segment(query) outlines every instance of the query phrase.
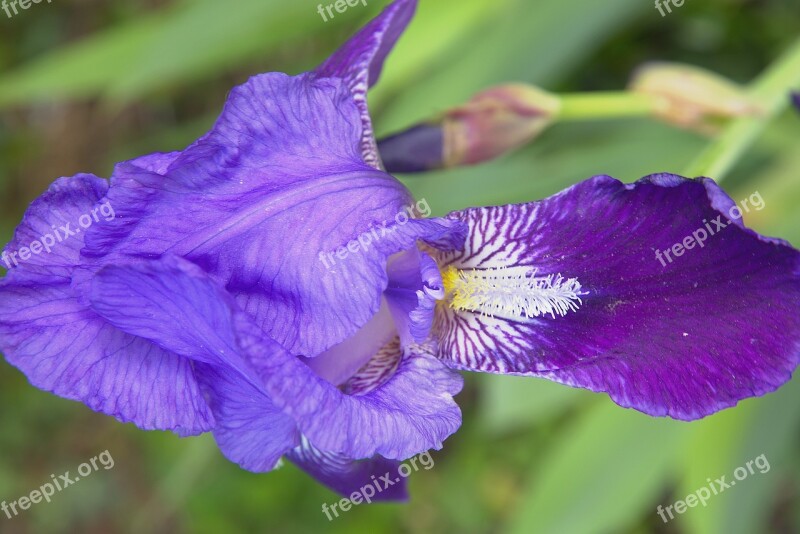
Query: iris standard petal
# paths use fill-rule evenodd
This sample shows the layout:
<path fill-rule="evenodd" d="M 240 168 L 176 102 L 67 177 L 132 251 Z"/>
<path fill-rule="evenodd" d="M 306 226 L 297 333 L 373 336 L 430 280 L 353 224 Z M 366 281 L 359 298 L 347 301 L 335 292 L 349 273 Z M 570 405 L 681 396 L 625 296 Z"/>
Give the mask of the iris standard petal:
<path fill-rule="evenodd" d="M 783 241 L 762 237 L 743 226 L 731 199 L 710 179 L 689 180 L 673 175 L 653 175 L 628 186 L 606 176 L 592 178 L 545 200 L 528 204 L 467 210 L 450 215 L 469 224 L 470 233 L 465 250 L 440 256 L 452 304 L 440 308 L 435 328 L 441 337 L 441 358 L 456 368 L 499 373 L 535 375 L 609 394 L 616 403 L 654 415 L 692 420 L 736 404 L 741 399 L 771 392 L 788 380 L 800 359 L 800 253 Z M 454 308 L 452 298 L 460 289 L 461 294 Z"/>
<path fill-rule="evenodd" d="M 386 501 L 407 500 L 407 479 L 395 477 L 401 462 L 394 460 L 388 460 L 378 455 L 366 460 L 354 460 L 345 455 L 321 451 L 315 448 L 307 439 L 303 439 L 302 445 L 287 455 L 299 467 L 335 491 L 346 497 L 358 490 L 363 495 L 372 493 L 372 501 Z M 402 354 L 399 338 L 395 337 L 391 341 L 385 344 L 378 350 L 373 352 L 372 357 L 342 385 L 342 391 L 348 395 L 362 396 L 381 386 L 394 375 L 402 359 Z M 377 489 L 368 491 L 367 487 L 377 483 Z M 317 363 L 316 359 L 310 362 L 312 367 Z"/>
<path fill-rule="evenodd" d="M 408 350 L 402 357 L 395 372 L 380 386 L 362 395 L 346 395 L 315 375 L 297 359 L 262 361 L 257 364 L 273 401 L 295 418 L 303 434 L 319 449 L 339 453 L 350 458 L 369 458 L 377 454 L 389 459 L 404 459 L 432 448 L 441 449 L 442 441 L 459 428 L 462 414 L 452 398 L 462 387 L 461 377 L 444 366 L 431 355 L 421 351 Z"/>
<path fill-rule="evenodd" d="M 214 421 L 197 385 L 191 363 L 148 342 L 117 330 L 81 304 L 71 284 L 83 241 L 77 221 L 98 207 L 108 183 L 90 174 L 57 180 L 44 195 L 32 204 L 7 251 L 12 252 L 35 239 L 45 242 L 44 236 L 71 222 L 73 234 L 56 242 L 49 253 L 45 251 L 12 269 L 0 283 L 0 346 L 8 361 L 23 372 L 34 386 L 66 398 L 83 402 L 93 410 L 113 416 L 124 422 L 132 422 L 144 429 L 172 430 L 181 434 L 195 434 L 210 430 Z"/>
<path fill-rule="evenodd" d="M 80 263 L 80 251 L 83 246 L 82 229 L 79 225 L 79 219 L 83 216 L 89 215 L 90 224 L 97 222 L 92 218 L 92 211 L 108 191 L 108 182 L 91 174 L 80 174 L 73 177 L 65 177 L 57 180 L 38 198 L 27 208 L 23 221 L 16 229 L 12 241 L 5 246 L 2 255 L 2 266 L 10 270 L 19 269 L 28 272 L 36 272 L 69 277 L 74 267 Z M 39 242 L 39 253 L 19 254 L 25 247 L 30 251 L 34 242 Z"/>
<path fill-rule="evenodd" d="M 377 312 L 386 281 L 385 264 L 391 254 L 414 246 L 417 239 L 441 239 L 454 222 L 408 221 L 407 210 L 411 197 L 399 181 L 364 164 L 359 147 L 361 127 L 358 112 L 346 87 L 339 80 L 306 75 L 295 78 L 275 74 L 256 77 L 233 92 L 222 116 L 213 131 L 181 154 L 162 175 L 133 162 L 117 167 L 108 196 L 122 223 L 92 227 L 83 255 L 101 263 L 123 262 L 127 256 L 154 257 L 169 253 L 188 258 L 222 281 L 244 309 L 251 313 L 268 335 L 296 353 L 312 357 L 351 336 Z"/>
<path fill-rule="evenodd" d="M 385 59 L 412 18 L 416 7 L 416 0 L 399 0 L 391 4 L 377 17 L 364 27 L 320 66 L 315 71 L 319 76 L 343 79 L 349 89 L 361 115 L 363 127 L 361 144 L 364 160 L 374 167 L 380 168 L 380 161 L 367 104 L 367 89 L 378 81 Z"/>

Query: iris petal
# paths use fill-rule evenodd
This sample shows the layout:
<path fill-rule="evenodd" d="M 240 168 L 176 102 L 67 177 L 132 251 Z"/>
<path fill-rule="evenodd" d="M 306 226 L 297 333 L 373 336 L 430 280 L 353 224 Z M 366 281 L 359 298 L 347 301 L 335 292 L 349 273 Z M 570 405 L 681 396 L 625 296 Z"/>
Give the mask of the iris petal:
<path fill-rule="evenodd" d="M 390 473 L 396 473 L 401 463 L 395 460 L 388 460 L 379 456 L 366 460 L 353 460 L 342 455 L 318 450 L 305 439 L 302 445 L 289 453 L 287 457 L 307 473 L 347 499 L 354 493 L 375 495 L 369 499 L 373 502 L 398 501 L 406 501 L 408 497 L 406 477 L 395 481 L 394 477 L 390 480 L 392 484 L 384 489 L 380 477 Z M 375 486 L 376 482 L 383 491 L 376 491 Z"/>
<path fill-rule="evenodd" d="M 395 373 L 380 387 L 358 396 L 348 396 L 302 369 L 301 363 L 296 360 L 261 362 L 262 376 L 274 401 L 294 417 L 304 435 L 317 447 L 323 450 L 337 452 L 352 458 L 369 458 L 377 454 L 389 459 L 404 459 L 432 448 L 440 449 L 443 440 L 459 428 L 462 414 L 452 398 L 462 387 L 462 378 L 446 368 L 432 356 L 421 351 L 408 351 L 402 358 Z"/>
<path fill-rule="evenodd" d="M 83 255 L 99 263 L 123 263 L 128 256 L 155 257 L 170 252 L 195 262 L 225 284 L 245 310 L 252 314 L 268 335 L 299 355 L 314 356 L 351 336 L 378 311 L 381 294 L 387 283 L 385 266 L 388 256 L 415 245 L 417 239 L 442 239 L 455 222 L 408 220 L 405 207 L 412 201 L 408 192 L 397 180 L 368 166 L 360 157 L 361 120 L 351 95 L 341 80 L 305 75 L 293 78 L 277 74 L 258 76 L 233 92 L 218 123 L 211 132 L 182 153 L 164 170 L 164 161 L 130 162 L 117 166 L 108 197 L 119 218 L 112 224 L 99 224 L 90 229 Z"/>
<path fill-rule="evenodd" d="M 425 341 L 429 335 L 433 321 L 436 302 L 444 297 L 442 279 L 436 262 L 427 254 L 415 248 L 397 255 L 390 259 L 387 268 L 389 276 L 389 285 L 385 293 L 401 340 L 404 346 Z"/>
<path fill-rule="evenodd" d="M 786 242 L 760 236 L 733 218 L 733 201 L 710 179 L 689 180 L 673 175 L 653 175 L 628 186 L 606 176 L 595 177 L 543 201 L 520 205 L 466 210 L 450 216 L 471 226 L 465 250 L 441 255 L 441 264 L 459 269 L 529 268 L 541 275 L 560 275 L 578 280 L 582 291 L 577 309 L 563 315 L 510 318 L 442 307 L 435 327 L 441 338 L 441 357 L 455 368 L 489 372 L 534 375 L 609 394 L 616 403 L 654 415 L 692 420 L 736 404 L 740 399 L 772 392 L 789 379 L 800 358 L 800 254 Z M 696 244 L 662 261 L 655 255 L 693 238 Z"/>
<path fill-rule="evenodd" d="M 380 309 L 376 315 L 352 337 L 326 351 L 315 358 L 303 359 L 307 364 L 319 376 L 337 386 L 342 384 L 355 375 L 357 371 L 373 358 L 377 352 L 396 336 L 396 329 L 388 305 L 384 299 Z"/>
<path fill-rule="evenodd" d="M 80 263 L 80 250 L 84 246 L 78 221 L 82 215 L 89 214 L 106 193 L 108 189 L 108 182 L 91 174 L 80 174 L 73 177 L 57 179 L 47 191 L 34 201 L 26 211 L 23 221 L 17 228 L 13 239 L 5 248 L 2 258 L 3 266 L 11 270 L 18 268 L 25 271 L 70 276 L 73 268 Z M 29 259 L 24 260 L 18 255 L 21 249 L 30 247 L 34 241 L 44 242 L 46 236 L 50 236 L 54 242 L 48 251 L 30 255 Z"/>
<path fill-rule="evenodd" d="M 233 298 L 222 290 L 214 290 L 208 277 L 197 266 L 177 257 L 169 256 L 157 261 L 145 261 L 105 267 L 94 276 L 91 285 L 92 308 L 108 322 L 132 335 L 145 337 L 167 350 L 193 360 L 198 379 L 217 422 L 214 435 L 220 448 L 227 458 L 246 469 L 257 472 L 268 471 L 275 468 L 283 454 L 301 444 L 295 421 L 274 405 L 262 387 L 254 371 L 242 357 L 236 332 Z M 276 346 L 270 346 L 274 350 L 283 350 Z"/>
<path fill-rule="evenodd" d="M 385 59 L 403 32 L 413 16 L 416 6 L 416 0 L 399 0 L 391 4 L 377 17 L 364 27 L 320 66 L 316 70 L 317 75 L 343 79 L 350 90 L 360 113 L 363 127 L 361 144 L 364 160 L 376 168 L 380 168 L 380 161 L 367 104 L 367 89 L 378 81 Z"/>
<path fill-rule="evenodd" d="M 199 379 L 217 423 L 213 431 L 216 442 L 227 459 L 252 472 L 264 472 L 272 470 L 278 466 L 282 456 L 294 448 L 299 446 L 301 437 L 295 421 L 272 403 L 261 387 L 248 381 L 240 371 L 230 367 L 206 364 L 197 364 Z"/>
<path fill-rule="evenodd" d="M 381 386 L 361 396 L 349 396 L 318 376 L 302 361 L 265 336 L 248 314 L 240 311 L 230 295 L 197 267 L 179 258 L 173 257 L 162 260 L 103 268 L 93 282 L 93 304 L 119 326 L 132 325 L 139 333 L 138 321 L 148 320 L 141 333 L 160 346 L 179 353 L 184 352 L 210 365 L 226 365 L 241 374 L 247 387 L 254 386 L 276 406 L 296 421 L 297 427 L 316 448 L 356 459 L 370 458 L 378 454 L 390 459 L 403 459 L 432 448 L 440 448 L 443 440 L 460 426 L 460 411 L 452 398 L 462 387 L 461 377 L 448 369 L 431 354 L 420 351 L 405 354 L 396 373 Z M 183 308 L 186 334 L 176 337 L 173 311 L 181 306 L 187 292 L 192 301 L 204 303 Z M 152 297 L 139 299 L 136 306 L 124 307 L 126 294 L 148 294 Z M 115 303 L 119 305 L 117 314 L 130 316 L 127 321 L 111 314 Z M 199 348 L 207 352 L 204 358 L 195 354 Z M 253 402 L 258 403 L 264 400 L 254 396 Z"/>
<path fill-rule="evenodd" d="M 0 346 L 8 361 L 25 373 L 33 385 L 66 398 L 83 402 L 92 409 L 115 417 L 124 422 L 132 422 L 144 429 L 172 430 L 183 435 L 205 432 L 213 426 L 214 419 L 202 396 L 190 362 L 146 341 L 113 328 L 81 303 L 71 283 L 79 258 L 83 234 L 77 233 L 53 245 L 51 253 L 43 252 L 11 270 L 0 283 Z M 6 250 L 11 253 L 59 227 L 69 222 L 75 224 L 82 215 L 91 213 L 107 189 L 107 182 L 91 175 L 60 179 L 30 207 L 12 242 Z"/>

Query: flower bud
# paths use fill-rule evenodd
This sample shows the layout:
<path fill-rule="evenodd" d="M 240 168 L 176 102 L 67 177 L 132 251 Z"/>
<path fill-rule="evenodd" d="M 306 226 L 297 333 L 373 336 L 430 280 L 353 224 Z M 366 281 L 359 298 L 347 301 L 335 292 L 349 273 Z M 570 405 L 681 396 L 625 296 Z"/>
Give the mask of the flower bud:
<path fill-rule="evenodd" d="M 744 88 L 723 77 L 700 68 L 681 64 L 667 63 L 654 63 L 643 66 L 635 73 L 630 85 L 632 91 L 653 96 L 658 98 L 655 115 L 666 122 L 708 134 L 716 134 L 722 120 L 737 117 L 760 114 L 762 110 L 748 95 Z"/>
<path fill-rule="evenodd" d="M 378 149 L 385 169 L 392 173 L 416 173 L 439 169 L 443 168 L 444 148 L 444 137 L 441 125 L 434 123 L 427 124 L 423 123 L 378 141 Z"/>
<path fill-rule="evenodd" d="M 379 141 L 378 146 L 386 170 L 390 172 L 423 172 L 429 170 L 477 164 L 500 156 L 529 142 L 551 123 L 560 109 L 560 99 L 537 88 L 520 84 L 513 84 L 495 87 L 479 93 L 465 104 L 447 111 L 435 120 L 414 126 L 404 131 Z"/>
<path fill-rule="evenodd" d="M 466 104 L 446 112 L 442 123 L 444 130 L 444 162 L 446 167 L 476 164 L 493 159 L 528 143 L 552 123 L 560 108 L 560 99 L 535 87 L 519 84 L 512 84 L 495 87 L 479 93 Z"/>

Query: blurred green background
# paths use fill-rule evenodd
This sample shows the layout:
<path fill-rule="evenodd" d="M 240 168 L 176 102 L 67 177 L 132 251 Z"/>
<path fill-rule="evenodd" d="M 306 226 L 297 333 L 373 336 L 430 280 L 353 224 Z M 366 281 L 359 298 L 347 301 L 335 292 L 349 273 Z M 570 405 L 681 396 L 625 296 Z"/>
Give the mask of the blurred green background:
<path fill-rule="evenodd" d="M 0 365 L 0 500 L 12 501 L 108 448 L 116 463 L 114 470 L 100 471 L 10 521 L 0 514 L 1 533 L 219 532 L 718 533 L 800 533 L 800 376 L 776 393 L 691 424 L 652 419 L 614 405 L 608 398 L 538 380 L 512 377 L 470 376 L 459 400 L 464 412 L 464 427 L 434 454 L 435 468 L 412 475 L 410 504 L 359 506 L 330 523 L 320 509 L 338 498 L 289 464 L 273 474 L 251 475 L 223 459 L 208 436 L 182 440 L 167 433 L 146 433 L 32 388 L 21 374 L 3 361 Z M 58 0 L 36 5 L 10 19 L 0 10 L 0 235 L 6 243 L 26 206 L 56 178 L 84 171 L 108 177 L 114 162 L 149 152 L 181 149 L 212 125 L 230 88 L 256 73 L 270 71 L 296 73 L 313 67 L 388 2 L 373 0 L 325 23 L 316 12 L 317 2 L 304 0 L 144 0 L 138 1 Z M 492 84 L 524 80 L 560 92 L 622 89 L 636 66 L 653 59 L 688 62 L 707 67 L 742 83 L 752 80 L 799 35 L 800 9 L 796 0 L 690 0 L 664 18 L 647 0 L 422 0 L 417 17 L 391 58 L 371 101 L 378 134 L 390 133 L 456 104 Z M 426 198 L 437 215 L 465 206 L 527 201 L 543 197 L 594 174 L 609 174 L 626 181 L 659 171 L 681 172 L 707 145 L 708 139 L 644 119 L 556 125 L 524 151 L 480 167 L 403 178 L 417 196 Z M 735 201 L 760 191 L 767 208 L 744 217 L 758 231 L 800 244 L 800 116 L 787 112 L 774 122 L 724 183 Z M 669 505 L 764 453 L 772 466 L 664 525 L 655 507 Z"/>

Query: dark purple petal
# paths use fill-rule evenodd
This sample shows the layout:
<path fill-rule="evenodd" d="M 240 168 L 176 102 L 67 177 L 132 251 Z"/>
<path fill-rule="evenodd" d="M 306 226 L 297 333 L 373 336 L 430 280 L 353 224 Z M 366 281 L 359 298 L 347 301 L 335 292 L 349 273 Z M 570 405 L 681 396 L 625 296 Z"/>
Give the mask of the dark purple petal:
<path fill-rule="evenodd" d="M 228 362 L 232 369 L 239 371 L 248 388 L 254 386 L 266 395 L 273 404 L 295 420 L 299 429 L 315 447 L 355 459 L 370 458 L 377 454 L 392 459 L 406 458 L 431 448 L 440 448 L 443 440 L 460 426 L 460 411 L 452 398 L 462 387 L 461 377 L 448 369 L 432 355 L 421 351 L 406 353 L 396 373 L 380 387 L 360 396 L 349 396 L 318 376 L 303 362 L 263 335 L 247 313 L 241 312 L 226 291 L 199 269 L 176 257 L 167 260 L 103 268 L 93 282 L 93 304 L 107 298 L 115 300 L 129 293 L 149 294 L 152 298 L 139 298 L 136 306 L 128 307 L 119 312 L 131 316 L 127 323 L 109 313 L 109 318 L 119 325 L 135 325 L 137 320 L 148 320 L 148 326 L 142 334 L 161 346 L 179 353 L 189 351 L 192 356 L 207 362 Z M 176 336 L 173 310 L 183 302 L 182 292 L 191 291 L 191 299 L 204 304 L 184 307 L 186 333 Z M 113 302 L 105 302 L 97 308 L 106 313 L 111 311 Z M 203 358 L 194 353 L 200 348 L 208 354 Z M 253 402 L 262 402 L 263 398 L 253 396 Z M 213 336 L 206 333 L 220 329 Z"/>
<path fill-rule="evenodd" d="M 81 304 L 71 285 L 71 277 L 79 258 L 84 234 L 77 233 L 54 246 L 49 254 L 44 253 L 12 270 L 0 283 L 0 347 L 9 363 L 20 369 L 36 387 L 66 398 L 83 402 L 93 410 L 113 416 L 124 422 L 132 422 L 144 429 L 172 430 L 181 434 L 195 434 L 210 430 L 214 421 L 197 385 L 191 363 L 145 341 L 117 330 Z M 89 175 L 81 175 L 74 178 L 59 180 L 38 200 L 32 204 L 7 251 L 15 250 L 56 226 L 75 221 L 99 205 L 107 187 L 105 181 Z"/>
<path fill-rule="evenodd" d="M 401 477 L 399 481 L 395 482 L 396 475 L 400 462 L 383 458 L 379 456 L 366 460 L 352 460 L 342 455 L 321 451 L 314 447 L 305 439 L 303 444 L 289 453 L 287 457 L 307 473 L 345 498 L 349 498 L 355 493 L 361 494 L 361 499 L 368 495 L 369 500 L 364 502 L 404 501 L 408 500 L 407 479 Z M 392 484 L 384 489 L 385 484 L 380 477 L 391 473 Z"/>
<path fill-rule="evenodd" d="M 574 278 L 581 288 L 566 313 L 524 315 L 506 298 L 507 307 L 490 316 L 443 306 L 435 327 L 441 336 L 441 357 L 458 369 L 541 376 L 579 387 L 608 392 L 615 402 L 654 415 L 692 420 L 736 404 L 740 399 L 772 392 L 789 379 L 800 358 L 800 254 L 786 242 L 762 237 L 735 221 L 732 200 L 710 179 L 687 180 L 673 175 L 653 175 L 629 186 L 606 176 L 595 177 L 545 200 L 528 204 L 467 210 L 450 215 L 469 224 L 471 232 L 464 252 L 444 254 L 441 262 L 469 274 L 536 272 L 536 277 L 553 276 L 551 287 L 538 293 L 551 304 L 567 293 L 567 280 Z M 696 243 L 668 261 L 656 255 L 690 239 Z M 533 310 L 533 290 L 526 291 L 528 310 Z M 714 220 L 726 225 L 720 230 Z"/>
<path fill-rule="evenodd" d="M 403 32 L 413 16 L 416 6 L 416 0 L 398 0 L 389 5 L 382 13 L 363 28 L 320 66 L 315 70 L 319 76 L 343 79 L 350 91 L 360 113 L 363 126 L 361 144 L 364 161 L 379 169 L 380 163 L 367 102 L 367 90 L 378 81 L 385 59 Z"/>
<path fill-rule="evenodd" d="M 800 110 L 800 92 L 792 92 L 791 95 L 791 100 L 793 104 L 797 109 L 799 112 Z"/>
<path fill-rule="evenodd" d="M 267 334 L 297 354 L 314 356 L 351 336 L 376 313 L 387 281 L 385 267 L 389 255 L 415 246 L 416 240 L 457 240 L 458 228 L 452 221 L 407 220 L 411 197 L 399 181 L 364 164 L 359 153 L 360 118 L 348 90 L 337 79 L 318 79 L 307 75 L 294 78 L 276 74 L 259 76 L 233 92 L 215 129 L 176 158 L 162 176 L 163 163 L 142 165 L 139 160 L 117 166 L 108 197 L 119 217 L 114 223 L 92 227 L 83 254 L 102 263 L 122 263 L 130 255 L 152 258 L 168 253 L 186 257 L 223 282 L 244 309 L 252 314 Z"/>

